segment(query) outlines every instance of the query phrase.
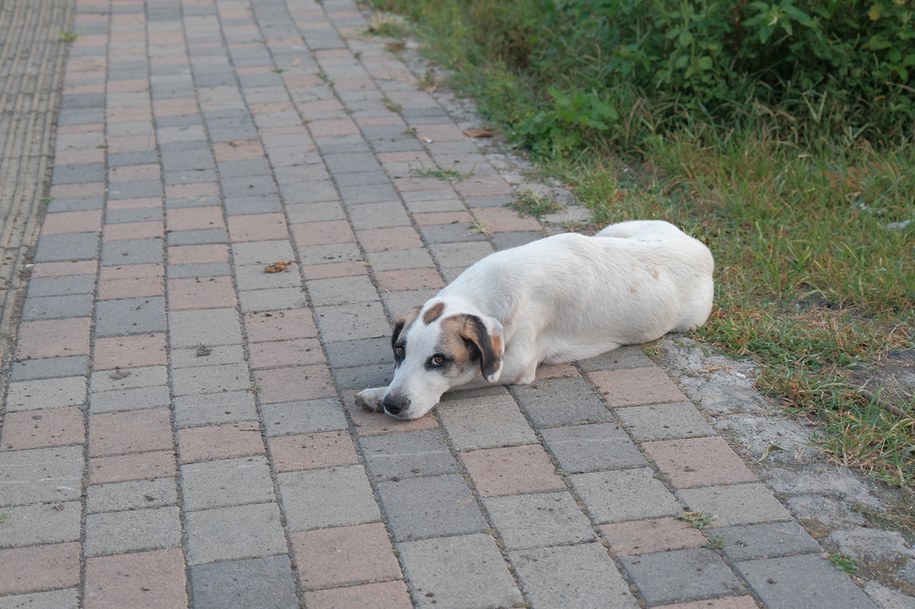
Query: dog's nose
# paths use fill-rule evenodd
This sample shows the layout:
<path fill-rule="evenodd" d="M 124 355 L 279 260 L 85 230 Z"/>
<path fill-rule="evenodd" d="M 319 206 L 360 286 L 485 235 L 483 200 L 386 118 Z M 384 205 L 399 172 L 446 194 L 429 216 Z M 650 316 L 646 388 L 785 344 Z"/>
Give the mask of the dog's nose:
<path fill-rule="evenodd" d="M 386 395 L 384 398 L 382 403 L 385 411 L 393 415 L 398 415 L 407 409 L 410 404 L 410 400 L 402 396 L 390 395 Z"/>

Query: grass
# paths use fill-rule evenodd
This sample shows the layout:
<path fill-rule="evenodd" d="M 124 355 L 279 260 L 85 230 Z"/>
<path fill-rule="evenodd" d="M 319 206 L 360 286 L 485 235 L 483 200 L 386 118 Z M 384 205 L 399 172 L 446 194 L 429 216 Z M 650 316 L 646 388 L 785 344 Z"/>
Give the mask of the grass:
<path fill-rule="evenodd" d="M 60 31 L 58 35 L 59 40 L 69 43 L 73 42 L 77 40 L 79 36 L 78 34 L 72 31 L 68 30 Z"/>
<path fill-rule="evenodd" d="M 416 177 L 433 178 L 442 180 L 453 181 L 461 181 L 471 176 L 473 172 L 463 173 L 455 169 L 434 167 L 432 168 L 422 167 L 420 168 L 414 168 L 410 170 L 411 176 Z"/>
<path fill-rule="evenodd" d="M 693 116 L 667 132 L 654 122 L 648 102 L 622 91 L 613 104 L 619 116 L 611 136 L 579 118 L 580 112 L 611 116 L 589 96 L 571 95 L 589 84 L 576 82 L 574 73 L 561 74 L 550 95 L 561 102 L 548 112 L 538 111 L 543 75 L 557 71 L 547 65 L 524 65 L 525 58 L 506 55 L 520 44 L 505 46 L 505 40 L 527 41 L 522 19 L 514 26 L 510 8 L 479 20 L 492 26 L 478 29 L 461 13 L 479 5 L 440 0 L 412 3 L 401 0 L 375 0 L 376 6 L 401 11 L 419 21 L 415 31 L 424 39 L 427 55 L 453 70 L 452 87 L 475 98 L 485 118 L 521 144 L 531 142 L 531 134 L 518 131 L 526 124 L 548 131 L 555 145 L 531 150 L 543 170 L 571 187 L 579 201 L 591 210 L 596 225 L 638 218 L 665 218 L 708 244 L 716 258 L 716 305 L 710 320 L 693 335 L 735 357 L 756 360 L 762 369 L 756 387 L 781 402 L 787 414 L 816 423 L 821 431 L 814 441 L 837 462 L 862 470 L 893 486 L 915 490 L 915 404 L 912 397 L 881 398 L 881 386 L 864 381 L 881 378 L 892 352 L 915 348 L 915 148 L 910 141 L 890 142 L 878 148 L 854 137 L 850 128 L 810 141 L 787 137 L 784 123 L 795 119 L 769 109 L 772 118 L 739 127 L 709 123 L 703 116 Z M 515 207 L 537 216 L 545 202 L 521 199 Z"/>
<path fill-rule="evenodd" d="M 523 191 L 517 194 L 515 201 L 509 206 L 519 213 L 537 218 L 541 218 L 545 215 L 557 212 L 563 209 L 562 205 L 546 196 L 529 191 Z"/>
<path fill-rule="evenodd" d="M 677 518 L 689 523 L 698 530 L 704 530 L 708 528 L 715 519 L 715 516 L 706 512 L 682 512 Z"/>
<path fill-rule="evenodd" d="M 856 575 L 858 571 L 858 566 L 856 560 L 853 558 L 844 554 L 838 553 L 834 553 L 829 556 L 830 561 L 840 569 L 851 575 Z"/>

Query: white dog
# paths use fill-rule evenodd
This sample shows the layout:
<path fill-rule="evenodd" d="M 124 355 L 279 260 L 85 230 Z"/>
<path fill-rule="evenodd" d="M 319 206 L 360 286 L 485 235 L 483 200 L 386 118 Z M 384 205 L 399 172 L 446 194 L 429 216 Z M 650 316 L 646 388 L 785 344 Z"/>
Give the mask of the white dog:
<path fill-rule="evenodd" d="M 592 237 L 572 233 L 556 235 L 515 248 L 493 253 L 470 267 L 434 297 L 396 322 L 392 340 L 396 370 L 390 386 L 364 389 L 355 398 L 365 408 L 403 419 L 417 419 L 431 410 L 448 389 L 488 383 L 512 384 L 533 382 L 538 364 L 567 362 L 592 357 L 624 345 L 645 343 L 672 331 L 685 331 L 702 325 L 710 314 L 713 298 L 713 256 L 706 246 L 665 221 L 633 221 L 610 225 Z"/>

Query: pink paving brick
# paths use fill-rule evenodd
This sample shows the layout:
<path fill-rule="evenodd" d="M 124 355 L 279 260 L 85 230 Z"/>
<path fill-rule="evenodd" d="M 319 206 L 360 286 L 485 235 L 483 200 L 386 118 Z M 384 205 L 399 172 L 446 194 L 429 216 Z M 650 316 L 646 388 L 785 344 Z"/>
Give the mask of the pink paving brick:
<path fill-rule="evenodd" d="M 723 485 L 744 482 L 757 481 L 756 477 L 740 458 L 720 436 L 646 442 L 641 445 L 649 457 L 654 460 L 658 467 L 670 480 L 675 487 L 686 488 L 701 486 Z"/>
<path fill-rule="evenodd" d="M 96 275 L 98 268 L 98 262 L 94 260 L 90 261 L 80 261 L 58 262 L 38 263 L 33 266 L 32 271 L 32 277 L 51 277 L 68 276 L 85 274 Z"/>
<path fill-rule="evenodd" d="M 438 427 L 438 421 L 432 416 L 426 416 L 409 421 L 397 420 L 383 413 L 369 412 L 355 404 L 354 396 L 357 390 L 344 391 L 343 402 L 357 433 L 366 436 L 417 431 L 431 429 Z"/>
<path fill-rule="evenodd" d="M 373 582 L 398 579 L 402 575 L 384 526 L 381 522 L 351 526 L 337 527 L 292 534 L 292 544 L 296 554 L 297 564 L 307 589 L 323 588 L 359 582 Z"/>
<path fill-rule="evenodd" d="M 589 378 L 593 381 L 607 404 L 612 407 L 618 407 L 673 402 L 684 402 L 689 400 L 660 368 L 653 366 L 619 370 L 601 371 L 588 374 Z"/>
<path fill-rule="evenodd" d="M 171 246 L 167 248 L 168 260 L 170 264 L 186 264 L 219 262 L 228 262 L 229 258 L 228 246 L 221 244 L 208 244 L 206 245 L 197 245 Z"/>
<path fill-rule="evenodd" d="M 555 364 L 553 365 L 542 365 L 537 369 L 536 376 L 537 380 L 544 380 L 560 378 L 575 378 L 581 376 L 573 364 Z"/>
<path fill-rule="evenodd" d="M 238 140 L 222 143 L 213 143 L 213 152 L 217 162 L 241 160 L 247 160 L 265 157 L 265 153 L 259 141 L 253 140 Z"/>
<path fill-rule="evenodd" d="M 123 279 L 146 278 L 161 278 L 164 274 L 164 265 L 150 263 L 148 264 L 139 264 L 115 266 L 103 266 L 100 275 L 100 281 L 106 281 Z"/>
<path fill-rule="evenodd" d="M 72 318 L 69 319 L 33 321 L 22 322 L 20 326 L 20 335 L 16 353 L 18 359 L 67 356 L 80 355 L 89 353 L 90 318 Z"/>
<path fill-rule="evenodd" d="M 751 596 L 741 596 L 739 597 L 730 597 L 714 599 L 709 599 L 654 607 L 654 609 L 758 609 L 759 606 Z"/>
<path fill-rule="evenodd" d="M 413 605 L 406 587 L 403 581 L 397 580 L 313 591 L 306 591 L 305 596 L 305 605 L 311 609 L 351 609 L 355 607 L 370 607 L 374 609 L 412 609 Z"/>
<path fill-rule="evenodd" d="M 194 199 L 202 197 L 218 197 L 220 192 L 218 183 L 210 182 L 203 182 L 199 183 L 175 184 L 167 184 L 165 188 L 166 197 L 170 199 Z"/>
<path fill-rule="evenodd" d="M 416 249 L 422 248 L 423 244 L 417 232 L 411 227 L 396 227 L 394 228 L 370 229 L 356 232 L 358 239 L 366 251 L 375 252 Z"/>
<path fill-rule="evenodd" d="M 359 134 L 359 129 L 352 119 L 348 118 L 318 120 L 312 121 L 308 124 L 309 129 L 314 137 L 333 137 Z"/>
<path fill-rule="evenodd" d="M 105 150 L 98 148 L 84 149 L 86 148 L 72 149 L 58 150 L 55 154 L 55 163 L 61 165 L 69 165 L 99 163 L 105 163 Z"/>
<path fill-rule="evenodd" d="M 0 437 L 0 450 L 21 450 L 83 443 L 85 439 L 85 432 L 82 412 L 79 407 L 65 407 L 59 408 L 6 413 L 2 433 Z"/>
<path fill-rule="evenodd" d="M 318 336 L 311 311 L 307 309 L 290 309 L 292 310 L 269 311 L 246 314 L 244 318 L 245 327 L 249 341 L 253 343 L 260 342 L 286 340 L 301 338 L 312 338 Z"/>
<path fill-rule="evenodd" d="M 418 213 L 414 214 L 414 219 L 417 225 L 423 226 L 444 224 L 461 223 L 470 223 L 474 222 L 473 216 L 468 211 L 453 211 L 451 212 L 434 212 Z"/>
<path fill-rule="evenodd" d="M 163 277 L 135 277 L 137 278 L 123 279 L 99 280 L 98 299 L 103 300 L 123 299 L 165 295 Z"/>
<path fill-rule="evenodd" d="M 456 190 L 461 196 L 484 196 L 507 195 L 512 194 L 511 186 L 501 177 L 491 175 L 483 177 L 471 177 L 454 185 Z"/>
<path fill-rule="evenodd" d="M 561 490 L 566 488 L 562 480 L 556 475 L 554 466 L 541 445 L 526 445 L 513 447 L 489 449 L 460 453 L 459 457 L 465 465 L 480 494 L 486 496 L 506 495 L 553 490 Z"/>
<path fill-rule="evenodd" d="M 167 365 L 166 344 L 166 335 L 162 333 L 141 335 L 108 337 L 96 339 L 93 361 L 94 370 L 107 370 L 117 368 L 126 368 L 146 366 Z"/>
<path fill-rule="evenodd" d="M 50 213 L 46 215 L 42 227 L 42 235 L 87 232 L 96 232 L 101 230 L 101 210 L 91 210 L 89 211 Z"/>
<path fill-rule="evenodd" d="M 486 226 L 488 230 L 494 233 L 514 231 L 538 231 L 543 228 L 536 219 L 529 217 L 523 217 L 513 210 L 507 208 L 492 207 L 488 208 L 478 208 L 473 211 L 474 216 L 482 223 Z"/>
<path fill-rule="evenodd" d="M 435 142 L 454 141 L 460 141 L 468 138 L 457 125 L 449 123 L 447 124 L 417 125 L 416 130 L 417 137 L 421 139 L 428 139 Z"/>
<path fill-rule="evenodd" d="M 292 401 L 313 399 L 334 396 L 335 392 L 328 367 L 324 363 L 284 368 L 264 369 L 254 372 L 258 395 L 262 403 L 279 403 Z"/>
<path fill-rule="evenodd" d="M 89 455 L 93 457 L 138 452 L 172 449 L 173 445 L 169 411 L 165 408 L 154 408 L 134 411 L 91 415 L 89 421 Z"/>
<path fill-rule="evenodd" d="M 105 224 L 103 231 L 103 239 L 109 241 L 133 239 L 160 238 L 164 236 L 164 228 L 161 222 L 157 221 L 151 221 L 149 222 L 144 222 L 113 224 Z"/>
<path fill-rule="evenodd" d="M 274 437 L 269 440 L 269 445 L 271 456 L 277 471 L 289 471 L 358 463 L 358 458 L 348 432 L 342 431 L 320 433 L 291 435 Z"/>
<path fill-rule="evenodd" d="M 643 554 L 704 546 L 708 542 L 703 534 L 689 523 L 672 518 L 658 518 L 660 519 L 641 520 L 601 525 L 597 528 L 613 555 L 620 556 Z"/>
<path fill-rule="evenodd" d="M 89 478 L 91 484 L 102 484 L 112 482 L 169 477 L 175 476 L 176 472 L 175 453 L 173 449 L 165 450 L 103 457 L 89 458 Z"/>
<path fill-rule="evenodd" d="M 413 269 L 376 272 L 375 277 L 378 285 L 382 290 L 393 291 L 409 291 L 423 289 L 441 289 L 445 284 L 437 270 L 433 268 L 418 268 Z"/>
<path fill-rule="evenodd" d="M 0 569 L 0 597 L 8 595 L 63 588 L 79 585 L 80 579 L 80 544 L 75 542 L 0 550 L 0 564 L 12 567 Z"/>
<path fill-rule="evenodd" d="M 366 275 L 368 271 L 366 263 L 356 261 L 354 262 L 345 262 L 317 265 L 307 265 L 302 268 L 302 273 L 305 279 L 308 280 Z"/>
<path fill-rule="evenodd" d="M 234 308 L 237 304 L 234 286 L 229 277 L 201 277 L 197 278 L 189 278 L 173 279 L 168 281 L 168 296 L 169 310 L 209 309 L 218 308 Z"/>
<path fill-rule="evenodd" d="M 233 242 L 277 240 L 288 239 L 288 232 L 284 215 L 280 213 L 269 213 L 267 214 L 256 214 L 230 217 L 228 221 L 229 236 Z"/>
<path fill-rule="evenodd" d="M 249 362 L 253 370 L 254 369 L 303 365 L 325 362 L 320 342 L 315 338 L 255 343 L 251 344 Z"/>
<path fill-rule="evenodd" d="M 86 560 L 85 609 L 187 609 L 185 566 L 183 551 L 177 548 L 172 549 L 90 558 Z"/>
<path fill-rule="evenodd" d="M 164 203 L 162 199 L 158 197 L 144 197 L 140 198 L 132 198 L 112 200 L 107 201 L 107 207 L 109 210 L 128 209 L 142 209 L 153 208 L 157 209 L 162 207 Z"/>
<path fill-rule="evenodd" d="M 155 163 L 130 165 L 111 167 L 109 170 L 109 181 L 114 182 L 121 182 L 143 180 L 159 180 L 161 177 L 161 169 L 159 165 Z"/>
<path fill-rule="evenodd" d="M 332 220 L 334 221 L 315 222 L 292 225 L 292 231 L 296 244 L 301 248 L 309 246 L 354 242 L 356 238 L 349 223 L 344 220 Z"/>
<path fill-rule="evenodd" d="M 222 208 L 213 206 L 197 207 L 167 209 L 166 213 L 166 225 L 169 230 L 173 231 L 194 230 L 225 227 Z"/>
<path fill-rule="evenodd" d="M 255 421 L 244 421 L 235 423 L 182 429 L 177 432 L 180 462 L 185 463 L 262 454 L 264 453 L 264 445 L 259 424 Z"/>

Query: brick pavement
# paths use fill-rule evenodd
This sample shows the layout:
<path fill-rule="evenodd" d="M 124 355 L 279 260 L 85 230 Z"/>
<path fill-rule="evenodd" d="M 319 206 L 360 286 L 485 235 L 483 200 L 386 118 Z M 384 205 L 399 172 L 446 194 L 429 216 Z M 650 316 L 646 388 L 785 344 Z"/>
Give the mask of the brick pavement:
<path fill-rule="evenodd" d="M 0 608 L 296 608 L 663 607 L 667 609 L 867 609 L 876 605 L 824 556 L 821 549 L 671 380 L 636 346 L 584 362 L 545 369 L 534 386 L 486 389 L 449 396 L 431 416 L 409 423 L 359 411 L 352 403 L 355 390 L 387 381 L 392 368 L 387 340 L 392 319 L 488 252 L 540 237 L 540 224 L 507 210 L 513 191 L 439 103 L 381 40 L 365 35 L 367 20 L 350 0 L 77 0 L 73 42 L 66 68 L 48 213 L 39 240 L 12 367 L 0 441 L 0 565 Z M 704 531 L 677 517 L 686 511 L 711 518 Z M 459 181 L 428 176 L 428 168 L 458 169 Z M 290 261 L 284 272 L 264 273 L 265 264 Z"/>

